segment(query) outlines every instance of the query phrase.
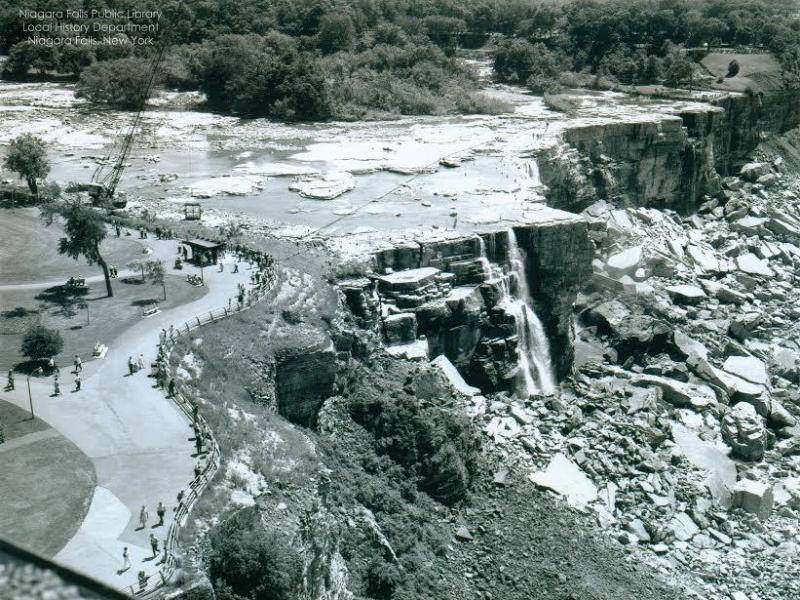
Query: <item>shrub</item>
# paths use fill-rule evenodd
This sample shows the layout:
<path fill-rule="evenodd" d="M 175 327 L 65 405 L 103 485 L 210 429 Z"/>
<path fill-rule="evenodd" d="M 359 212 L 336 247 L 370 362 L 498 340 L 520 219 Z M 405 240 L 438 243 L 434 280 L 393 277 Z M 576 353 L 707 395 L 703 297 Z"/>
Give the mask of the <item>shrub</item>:
<path fill-rule="evenodd" d="M 730 78 L 735 77 L 739 73 L 740 69 L 740 63 L 735 59 L 729 62 L 727 73 L 725 77 Z"/>
<path fill-rule="evenodd" d="M 59 354 L 63 347 L 63 340 L 59 331 L 39 325 L 36 325 L 29 328 L 25 334 L 22 341 L 21 350 L 22 355 L 34 360 L 44 360 Z"/>

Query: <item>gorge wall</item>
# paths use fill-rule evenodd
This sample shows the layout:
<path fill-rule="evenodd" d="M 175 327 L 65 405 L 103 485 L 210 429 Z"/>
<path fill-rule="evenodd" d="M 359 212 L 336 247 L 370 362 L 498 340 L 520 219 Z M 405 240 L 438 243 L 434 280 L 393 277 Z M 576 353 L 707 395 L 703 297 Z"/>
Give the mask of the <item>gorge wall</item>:
<path fill-rule="evenodd" d="M 510 262 L 511 229 L 500 229 L 481 233 L 398 243 L 373 254 L 374 273 L 365 278 L 339 283 L 347 305 L 363 326 L 373 323 L 381 332 L 388 351 L 398 356 L 421 360 L 443 355 L 453 363 L 467 382 L 486 391 L 511 389 L 519 373 L 520 324 L 508 300 L 521 283 Z M 560 211 L 547 211 L 548 217 L 534 223 L 513 227 L 513 236 L 523 256 L 524 268 L 533 306 L 548 339 L 554 374 L 560 380 L 571 370 L 573 359 L 572 307 L 579 289 L 591 273 L 592 250 L 586 220 Z"/>
<path fill-rule="evenodd" d="M 677 107 L 675 115 L 655 115 L 604 123 L 575 125 L 566 129 L 562 137 L 562 144 L 542 150 L 537 155 L 542 182 L 548 187 L 547 199 L 550 206 L 578 213 L 597 200 L 605 200 L 622 207 L 639 207 L 670 208 L 684 214 L 693 211 L 706 195 L 716 194 L 720 188 L 720 177 L 736 172 L 765 137 L 787 131 L 800 125 L 800 95 L 777 91 L 773 92 L 721 96 L 705 104 Z"/>

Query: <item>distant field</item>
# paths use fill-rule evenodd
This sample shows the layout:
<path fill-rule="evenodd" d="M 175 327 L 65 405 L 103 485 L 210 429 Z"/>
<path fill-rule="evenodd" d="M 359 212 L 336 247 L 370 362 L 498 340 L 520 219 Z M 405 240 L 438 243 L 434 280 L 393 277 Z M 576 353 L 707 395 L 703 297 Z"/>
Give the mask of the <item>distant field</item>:
<path fill-rule="evenodd" d="M 740 54 L 712 53 L 701 60 L 702 65 L 716 78 L 724 78 L 722 83 L 714 84 L 713 87 L 735 91 L 744 91 L 749 84 L 758 89 L 773 89 L 779 85 L 780 66 L 774 56 L 770 54 Z M 737 75 L 731 78 L 725 78 L 728 71 L 728 66 L 733 59 L 739 63 L 740 69 Z"/>

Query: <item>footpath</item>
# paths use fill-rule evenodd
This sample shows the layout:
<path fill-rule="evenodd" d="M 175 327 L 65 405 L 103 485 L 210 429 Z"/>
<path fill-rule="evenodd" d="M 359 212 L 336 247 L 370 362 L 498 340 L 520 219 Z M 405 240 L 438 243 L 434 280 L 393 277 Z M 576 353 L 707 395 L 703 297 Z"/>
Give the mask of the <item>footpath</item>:
<path fill-rule="evenodd" d="M 190 485 L 198 459 L 194 455 L 193 430 L 187 417 L 148 376 L 151 363 L 155 362 L 161 331 L 227 306 L 240 283 L 249 287 L 251 270 L 241 261 L 239 274 L 231 272 L 235 259 L 227 258 L 224 273 L 213 266 L 204 268 L 203 273 L 208 292 L 201 299 L 144 318 L 112 342 L 104 358 L 83 363 L 81 391 L 73 392 L 72 366 L 60 368 L 61 396 L 52 398 L 52 377 L 30 380 L 36 415 L 74 443 L 95 465 L 97 483 L 88 512 L 76 533 L 53 558 L 58 562 L 117 588 L 138 588 L 138 573 L 142 570 L 155 579 L 164 554 L 153 557 L 150 545 L 151 532 L 158 540 L 160 552 L 174 517 L 178 494 Z M 176 254 L 176 241 L 147 240 L 155 258 L 163 259 L 169 267 Z M 24 377 L 18 377 L 16 391 L 2 393 L 2 398 L 28 410 L 28 397 Z M 138 358 L 142 354 L 146 368 L 132 375 L 128 371 L 128 357 Z M 156 506 L 162 501 L 167 508 L 163 526 L 157 526 Z M 149 518 L 145 528 L 139 529 L 139 512 L 143 505 L 147 507 Z M 125 546 L 130 556 L 130 568 L 121 573 Z M 186 263 L 182 274 L 199 273 L 198 269 Z M 35 518 L 36 506 L 31 506 L 30 518 Z"/>

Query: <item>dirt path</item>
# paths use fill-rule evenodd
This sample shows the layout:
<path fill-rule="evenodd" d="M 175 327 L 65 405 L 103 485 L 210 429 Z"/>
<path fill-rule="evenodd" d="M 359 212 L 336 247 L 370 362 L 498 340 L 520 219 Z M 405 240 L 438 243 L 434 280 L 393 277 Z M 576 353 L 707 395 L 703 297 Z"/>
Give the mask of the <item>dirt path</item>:
<path fill-rule="evenodd" d="M 147 375 L 149 368 L 130 376 L 127 365 L 128 356 L 143 356 L 146 367 L 156 360 L 160 331 L 172 325 L 178 326 L 193 317 L 225 306 L 239 283 L 249 283 L 249 270 L 243 266 L 238 274 L 233 274 L 230 264 L 221 274 L 214 268 L 206 268 L 204 274 L 209 292 L 198 300 L 144 319 L 117 338 L 104 358 L 86 363 L 82 375 L 82 390 L 72 392 L 73 376 L 70 368 L 61 368 L 62 397 L 52 397 L 52 378 L 30 381 L 37 415 L 78 446 L 93 462 L 97 475 L 97 483 L 88 512 L 76 534 L 54 557 L 57 561 L 120 589 L 135 584 L 139 570 L 155 575 L 161 556 L 151 560 L 149 537 L 153 532 L 161 548 L 171 521 L 178 493 L 190 484 L 195 463 L 192 428 L 186 418 L 162 392 Z M 176 241 L 148 240 L 155 258 L 174 257 Z M 18 377 L 17 390 L 3 395 L 22 408 L 29 407 L 24 378 Z M 164 526 L 156 526 L 156 506 L 160 500 L 168 507 Z M 145 529 L 137 529 L 141 505 L 147 506 L 150 516 Z M 122 566 L 122 553 L 125 546 L 129 549 L 132 567 L 123 573 L 117 573 Z M 34 506 L 30 518 L 36 518 Z"/>

